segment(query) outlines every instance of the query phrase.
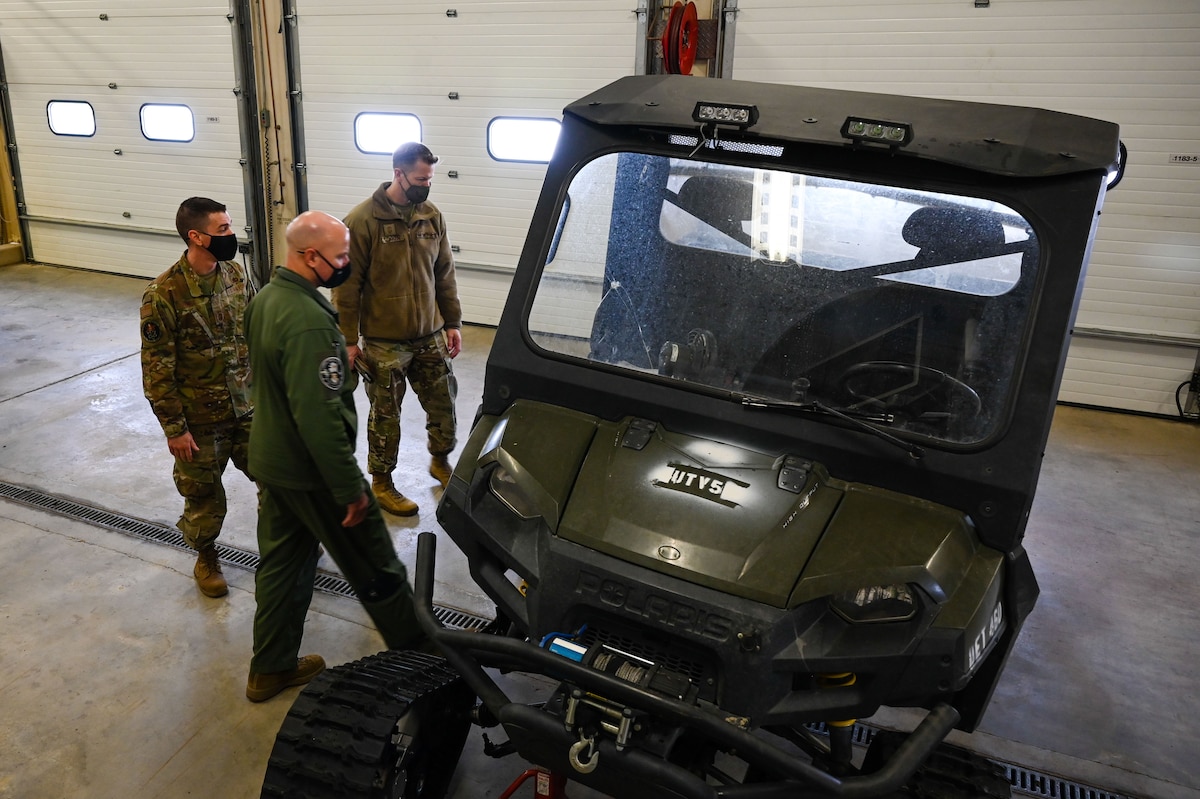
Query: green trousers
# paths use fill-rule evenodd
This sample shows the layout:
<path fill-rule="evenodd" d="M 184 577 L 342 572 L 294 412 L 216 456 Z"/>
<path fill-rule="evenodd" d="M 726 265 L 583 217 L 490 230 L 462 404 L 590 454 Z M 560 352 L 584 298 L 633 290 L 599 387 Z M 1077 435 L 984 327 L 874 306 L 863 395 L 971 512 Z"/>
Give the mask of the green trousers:
<path fill-rule="evenodd" d="M 319 543 L 323 545 L 357 595 L 390 649 L 407 648 L 425 641 L 415 618 L 411 591 L 405 567 L 399 560 L 376 500 L 364 483 L 369 502 L 367 514 L 362 523 L 349 529 L 341 526 L 346 510 L 326 491 L 302 491 L 263 483 L 261 489 L 257 532 L 260 562 L 255 578 L 257 606 L 253 632 L 254 642 L 251 673 L 271 673 L 295 668 L 303 634 L 305 617 L 312 598 Z"/>

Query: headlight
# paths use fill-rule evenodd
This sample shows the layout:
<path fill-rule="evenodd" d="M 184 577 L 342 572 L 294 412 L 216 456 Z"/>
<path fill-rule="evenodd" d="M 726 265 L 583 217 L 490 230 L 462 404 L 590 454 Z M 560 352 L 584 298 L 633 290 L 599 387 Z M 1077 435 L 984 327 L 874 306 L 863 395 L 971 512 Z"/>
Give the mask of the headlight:
<path fill-rule="evenodd" d="M 534 502 L 520 487 L 511 473 L 503 467 L 495 468 L 490 476 L 489 485 L 490 489 L 495 496 L 513 512 L 524 519 L 535 518 L 539 515 Z"/>
<path fill-rule="evenodd" d="M 866 587 L 855 590 L 838 593 L 830 597 L 830 606 L 842 617 L 852 623 L 887 622 L 908 620 L 917 613 L 917 600 L 911 588 L 905 584 L 892 584 Z"/>

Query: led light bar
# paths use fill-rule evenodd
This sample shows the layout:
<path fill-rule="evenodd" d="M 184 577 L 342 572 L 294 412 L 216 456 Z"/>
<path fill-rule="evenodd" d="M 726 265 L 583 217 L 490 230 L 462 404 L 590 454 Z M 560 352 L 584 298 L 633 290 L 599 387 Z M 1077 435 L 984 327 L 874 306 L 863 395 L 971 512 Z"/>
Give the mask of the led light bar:
<path fill-rule="evenodd" d="M 874 120 L 852 117 L 848 117 L 841 129 L 841 135 L 858 143 L 865 142 L 886 144 L 895 147 L 902 147 L 912 141 L 913 133 L 911 125 L 904 123 Z"/>
<path fill-rule="evenodd" d="M 725 104 L 698 102 L 692 114 L 694 121 L 704 124 L 709 123 L 735 126 L 741 128 L 747 128 L 754 125 L 758 118 L 758 110 L 756 106 Z"/>

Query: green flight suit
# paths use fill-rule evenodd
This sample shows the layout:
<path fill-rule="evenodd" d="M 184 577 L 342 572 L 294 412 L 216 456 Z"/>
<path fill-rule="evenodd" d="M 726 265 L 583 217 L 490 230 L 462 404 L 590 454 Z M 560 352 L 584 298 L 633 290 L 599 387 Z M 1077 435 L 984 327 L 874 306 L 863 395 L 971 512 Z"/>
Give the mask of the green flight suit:
<path fill-rule="evenodd" d="M 319 541 L 338 565 L 390 648 L 405 648 L 424 639 L 416 622 L 406 569 L 397 557 L 386 523 L 355 459 L 357 420 L 353 394 L 358 378 L 349 368 L 346 348 L 333 307 L 306 279 L 286 269 L 279 269 L 246 310 L 246 326 L 253 377 L 252 390 L 256 411 L 250 438 L 249 467 L 262 486 L 258 528 L 260 565 L 257 571 L 252 673 L 270 673 L 294 668 L 312 595 Z M 351 529 L 340 526 L 348 506 L 366 492 L 369 503 L 365 520 Z"/>

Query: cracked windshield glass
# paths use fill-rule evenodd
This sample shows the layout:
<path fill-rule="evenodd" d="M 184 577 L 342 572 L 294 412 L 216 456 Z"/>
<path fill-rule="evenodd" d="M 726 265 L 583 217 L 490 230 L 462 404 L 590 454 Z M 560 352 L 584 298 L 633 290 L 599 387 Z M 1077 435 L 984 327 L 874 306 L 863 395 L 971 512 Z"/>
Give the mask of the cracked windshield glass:
<path fill-rule="evenodd" d="M 764 408 L 764 412 L 808 412 L 839 425 L 850 415 L 894 433 L 954 444 L 983 443 L 998 427 L 1007 406 L 1025 335 L 1039 256 L 1035 233 L 1017 212 L 991 200 L 787 172 L 633 153 L 614 153 L 590 162 L 572 180 L 528 319 L 529 334 L 539 346 L 553 353 L 679 382 L 680 387 L 728 392 L 731 400 Z"/>

